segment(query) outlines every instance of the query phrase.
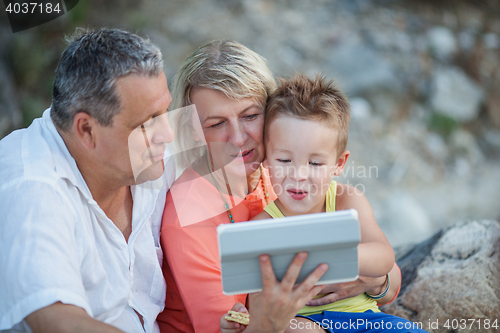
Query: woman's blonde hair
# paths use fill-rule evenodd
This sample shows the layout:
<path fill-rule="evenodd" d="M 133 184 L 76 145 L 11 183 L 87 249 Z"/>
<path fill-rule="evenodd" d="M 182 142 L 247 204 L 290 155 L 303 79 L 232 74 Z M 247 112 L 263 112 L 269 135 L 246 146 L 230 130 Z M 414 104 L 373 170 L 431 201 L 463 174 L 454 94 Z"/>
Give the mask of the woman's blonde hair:
<path fill-rule="evenodd" d="M 173 110 L 187 106 L 191 104 L 191 93 L 197 88 L 205 88 L 217 90 L 223 93 L 229 98 L 237 100 L 245 98 L 253 98 L 260 106 L 265 107 L 266 99 L 276 89 L 276 82 L 263 57 L 239 43 L 231 40 L 223 40 L 221 41 L 213 41 L 201 47 L 195 51 L 186 59 L 173 79 L 172 88 L 172 98 L 171 109 Z M 181 110 L 177 115 L 175 120 L 176 130 L 176 140 L 180 153 L 180 163 L 185 167 L 190 165 L 202 155 L 205 150 L 192 148 L 202 144 L 194 142 L 191 115 L 187 107 L 185 112 Z"/>

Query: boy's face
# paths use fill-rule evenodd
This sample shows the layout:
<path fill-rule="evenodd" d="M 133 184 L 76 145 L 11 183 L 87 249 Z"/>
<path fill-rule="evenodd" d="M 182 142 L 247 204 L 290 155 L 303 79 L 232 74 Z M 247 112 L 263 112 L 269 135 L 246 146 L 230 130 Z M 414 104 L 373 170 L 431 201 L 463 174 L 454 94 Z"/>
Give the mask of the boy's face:
<path fill-rule="evenodd" d="M 273 188 L 279 199 L 278 206 L 286 216 L 301 214 L 315 213 L 324 211 L 325 196 L 334 175 L 340 175 L 349 155 L 348 151 L 343 152 L 339 160 L 337 156 L 338 131 L 326 126 L 318 121 L 310 120 L 302 120 L 294 117 L 280 116 L 270 124 L 266 141 L 266 164 L 269 170 Z"/>

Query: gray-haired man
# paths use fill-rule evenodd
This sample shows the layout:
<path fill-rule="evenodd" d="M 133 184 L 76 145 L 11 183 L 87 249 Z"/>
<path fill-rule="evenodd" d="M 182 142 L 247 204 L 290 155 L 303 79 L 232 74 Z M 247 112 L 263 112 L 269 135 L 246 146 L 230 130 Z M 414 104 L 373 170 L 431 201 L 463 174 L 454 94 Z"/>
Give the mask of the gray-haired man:
<path fill-rule="evenodd" d="M 81 332 L 103 331 L 157 332 L 156 316 L 164 306 L 165 284 L 159 263 L 161 258 L 158 236 L 167 186 L 145 188 L 134 184 L 157 179 L 164 174 L 170 183 L 175 173 L 172 167 L 164 167 L 165 144 L 173 140 L 173 133 L 165 116 L 171 100 L 163 68 L 161 51 L 149 41 L 124 31 L 102 29 L 91 32 L 81 32 L 74 37 L 60 59 L 55 75 L 52 106 L 27 129 L 14 132 L 0 142 L 0 240 L 0 330 L 56 332 L 60 331 Z"/>

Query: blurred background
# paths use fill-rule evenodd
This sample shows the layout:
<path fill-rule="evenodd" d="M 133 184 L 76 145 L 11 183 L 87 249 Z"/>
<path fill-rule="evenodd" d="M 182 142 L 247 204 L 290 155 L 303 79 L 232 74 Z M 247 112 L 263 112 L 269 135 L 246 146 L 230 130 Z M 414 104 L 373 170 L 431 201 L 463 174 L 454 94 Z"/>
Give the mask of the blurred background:
<path fill-rule="evenodd" d="M 352 116 L 348 148 L 352 153 L 344 173 L 338 180 L 352 185 L 363 191 L 371 203 L 378 222 L 394 246 L 420 241 L 442 228 L 464 219 L 500 219 L 500 0 L 312 0 L 308 1 L 220 0 L 163 1 L 159 0 L 80 0 L 76 7 L 64 16 L 40 26 L 13 34 L 4 7 L 0 4 L 0 138 L 19 128 L 26 127 L 50 105 L 54 70 L 65 45 L 63 38 L 77 27 L 119 27 L 148 37 L 161 47 L 165 60 L 165 72 L 169 81 L 186 57 L 199 46 L 214 39 L 233 39 L 244 44 L 266 58 L 276 76 L 288 76 L 296 71 L 311 75 L 322 73 L 335 80 L 351 100 Z"/>

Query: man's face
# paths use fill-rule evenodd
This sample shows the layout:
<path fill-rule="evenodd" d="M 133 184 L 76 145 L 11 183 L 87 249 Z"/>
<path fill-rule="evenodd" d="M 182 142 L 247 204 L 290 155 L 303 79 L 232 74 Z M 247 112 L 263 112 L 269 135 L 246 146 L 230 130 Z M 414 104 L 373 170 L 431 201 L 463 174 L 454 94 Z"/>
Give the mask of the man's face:
<path fill-rule="evenodd" d="M 162 175 L 164 169 L 163 158 L 167 143 L 173 141 L 174 135 L 168 121 L 167 112 L 171 99 L 164 72 L 156 77 L 149 77 L 132 74 L 119 79 L 116 84 L 116 89 L 121 101 L 122 107 L 119 113 L 113 117 L 112 126 L 98 127 L 98 133 L 101 138 L 99 147 L 98 158 L 104 160 L 102 164 L 109 166 L 108 172 L 111 177 L 117 177 L 127 185 L 137 184 L 156 179 Z"/>

